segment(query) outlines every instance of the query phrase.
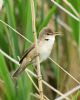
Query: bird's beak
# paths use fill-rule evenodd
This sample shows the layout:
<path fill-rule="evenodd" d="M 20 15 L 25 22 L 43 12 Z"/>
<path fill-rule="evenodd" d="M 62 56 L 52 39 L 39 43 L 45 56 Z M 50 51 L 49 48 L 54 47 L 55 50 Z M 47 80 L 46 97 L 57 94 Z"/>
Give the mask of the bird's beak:
<path fill-rule="evenodd" d="M 60 32 L 54 32 L 58 34 L 53 35 L 55 36 L 61 35 L 60 36 L 64 35 L 59 33 Z"/>

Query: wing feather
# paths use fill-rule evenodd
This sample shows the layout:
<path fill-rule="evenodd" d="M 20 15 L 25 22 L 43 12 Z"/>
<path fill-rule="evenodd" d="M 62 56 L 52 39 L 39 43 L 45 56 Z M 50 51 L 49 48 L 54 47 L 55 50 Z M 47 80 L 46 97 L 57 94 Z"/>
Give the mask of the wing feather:
<path fill-rule="evenodd" d="M 19 62 L 20 63 L 22 63 L 23 60 L 27 55 L 35 46 L 34 43 L 30 48 L 25 51 Z"/>

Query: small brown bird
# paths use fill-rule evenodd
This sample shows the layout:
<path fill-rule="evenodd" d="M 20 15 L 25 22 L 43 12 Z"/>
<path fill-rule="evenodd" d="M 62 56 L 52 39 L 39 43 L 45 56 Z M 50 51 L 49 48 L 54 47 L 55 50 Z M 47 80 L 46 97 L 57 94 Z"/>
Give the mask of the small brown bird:
<path fill-rule="evenodd" d="M 38 54 L 37 56 L 35 45 L 34 43 L 27 51 L 26 51 L 22 57 L 19 62 L 20 63 L 20 67 L 17 69 L 13 75 L 13 77 L 16 77 L 25 70 L 26 66 L 27 66 L 32 63 L 35 67 L 36 65 L 36 60 L 35 59 L 38 55 L 40 60 L 40 63 L 46 60 L 50 55 L 55 39 L 55 36 L 59 34 L 54 34 L 52 30 L 49 28 L 44 28 L 40 33 L 37 43 L 38 45 Z"/>

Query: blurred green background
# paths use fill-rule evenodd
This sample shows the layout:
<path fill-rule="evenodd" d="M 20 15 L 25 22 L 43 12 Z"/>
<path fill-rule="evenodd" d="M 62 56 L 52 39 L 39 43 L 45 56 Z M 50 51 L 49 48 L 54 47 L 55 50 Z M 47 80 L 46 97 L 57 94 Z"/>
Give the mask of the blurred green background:
<path fill-rule="evenodd" d="M 36 19 L 36 27 L 38 35 L 40 31 L 43 27 L 47 26 L 53 29 L 53 31 L 59 32 L 60 33 L 64 35 L 61 37 L 57 36 L 56 39 L 53 50 L 52 51 L 51 58 L 53 59 L 59 64 L 72 75 L 79 81 L 80 81 L 80 56 L 80 22 L 77 21 L 58 8 L 49 0 L 34 0 L 35 5 Z M 0 53 L 0 100 L 35 100 L 35 98 L 31 96 L 31 93 L 35 93 L 36 91 L 26 73 L 25 72 L 18 78 L 16 83 L 14 83 L 10 76 L 11 74 L 18 66 L 5 57 Z M 7 23 L 12 27 L 18 31 L 23 35 L 33 42 L 34 40 L 32 30 L 32 22 L 31 7 L 30 0 L 4 0 L 4 4 L 2 9 L 0 12 L 0 20 L 2 20 Z M 57 66 L 48 59 L 48 60 L 41 64 L 41 68 L 43 77 L 44 80 L 63 93 L 65 93 L 67 92 L 74 87 L 78 85 L 74 80 L 73 80 Z M 30 47 L 31 44 L 26 41 L 21 37 L 18 35 L 8 27 L 7 27 L 2 23 L 0 21 L 0 48 L 9 55 L 15 59 L 18 60 L 18 56 L 20 57 L 26 49 Z M 54 92 L 47 87 L 43 85 L 44 90 L 44 94 L 47 95 L 50 100 L 54 100 L 58 94 Z M 68 0 L 73 6 L 77 11 L 80 15 L 80 0 Z M 75 15 L 71 9 L 61 0 L 56 0 L 61 6 L 66 8 L 69 11 Z M 80 93 L 74 95 L 73 97 L 73 100 L 78 100 L 76 99 L 80 94 Z M 28 67 L 30 70 L 34 71 L 33 67 L 32 65 Z M 36 83 L 38 81 L 33 78 Z"/>

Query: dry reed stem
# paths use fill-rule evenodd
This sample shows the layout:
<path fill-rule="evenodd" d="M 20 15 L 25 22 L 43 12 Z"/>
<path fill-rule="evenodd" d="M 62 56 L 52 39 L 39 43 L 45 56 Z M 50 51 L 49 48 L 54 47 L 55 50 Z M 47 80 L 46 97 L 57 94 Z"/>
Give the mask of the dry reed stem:
<path fill-rule="evenodd" d="M 12 60 L 10 61 L 12 61 L 17 64 L 19 65 L 19 64 L 16 60 L 12 59 L 11 58 L 12 57 L 7 56 L 9 60 L 10 59 Z M 36 76 L 34 73 L 27 69 L 26 70 L 30 72 L 28 73 L 30 73 L 34 76 Z M 9 28 L 13 28 L 7 24 L 6 26 L 8 26 Z M 16 33 L 18 32 L 14 29 L 11 30 L 15 31 Z M 29 42 L 28 39 L 26 39 L 25 37 L 23 38 Z M 1 23 L 5 24 L 7 23 L 3 22 Z M 69 93 L 72 94 L 72 92 Z M 63 94 L 66 96 L 65 94 L 67 93 Z M 65 98 L 64 95 L 63 97 Z M 22 35 L 21 37 L 23 37 Z M 1 52 L 1 48 L 0 50 Z M 53 88 L 52 86 L 51 88 Z M 0 19 L 0 21 L 1 21 L 1 20 Z M 19 34 L 20 36 L 20 33 Z M 31 42 L 30 41 L 30 43 L 31 43 Z M 3 53 L 3 55 L 4 55 L 4 54 Z M 43 81 L 44 81 L 44 80 L 43 79 Z M 47 84 L 48 84 L 48 83 L 47 82 Z M 68 95 L 69 95 L 69 94 L 68 93 Z"/>
<path fill-rule="evenodd" d="M 57 90 L 53 87 L 43 80 L 43 84 L 44 84 L 52 90 L 59 94 L 60 95 L 67 100 L 70 100 L 67 96 L 63 96 L 65 95 L 63 94 L 59 91 Z"/>
<path fill-rule="evenodd" d="M 80 17 L 79 13 L 77 11 L 73 6 L 73 5 L 66 0 L 63 0 L 64 4 L 65 2 L 67 6 L 69 6 L 78 18 Z"/>
<path fill-rule="evenodd" d="M 80 84 L 80 82 L 74 77 L 63 68 L 51 58 L 49 57 L 49 58 L 54 64 L 55 62 L 55 66 L 56 65 L 62 70 L 69 76 L 77 83 Z"/>
<path fill-rule="evenodd" d="M 34 34 L 34 38 L 35 44 L 36 52 L 38 55 L 38 51 L 37 38 L 36 32 L 35 21 L 35 14 L 34 1 L 33 0 L 29 0 L 31 1 L 31 5 L 32 15 L 32 29 Z M 37 66 L 37 70 L 38 82 L 39 88 L 40 100 L 43 100 L 43 92 L 42 81 L 42 77 L 41 73 L 40 66 L 39 56 L 36 57 Z"/>
<path fill-rule="evenodd" d="M 27 74 L 29 78 L 38 92 L 39 92 L 39 89 L 31 77 L 28 72 L 27 70 Z"/>
<path fill-rule="evenodd" d="M 19 62 L 11 57 L 3 51 L 0 49 L 0 53 L 6 57 L 8 59 L 14 63 L 20 66 Z M 53 87 L 43 80 L 42 81 L 43 83 L 53 91 L 62 96 L 64 95 L 59 91 Z M 26 74 L 28 71 L 30 74 L 36 78 L 37 78 L 37 75 L 35 74 L 27 68 L 25 70 Z M 68 97 L 63 97 L 66 99 Z"/>
<path fill-rule="evenodd" d="M 44 100 L 51 100 L 49 99 L 48 99 L 44 94 L 43 97 L 44 95 Z M 35 95 L 39 97 L 40 96 L 36 93 Z"/>
<path fill-rule="evenodd" d="M 37 99 L 40 99 L 40 96 L 32 93 L 30 95 Z"/>
<path fill-rule="evenodd" d="M 26 72 L 28 76 L 31 81 L 38 92 L 39 92 L 39 89 L 33 80 L 28 71 L 26 71 Z M 44 94 L 44 98 L 46 98 L 46 100 L 50 100 L 45 96 Z M 40 97 L 38 94 L 37 95 Z M 37 78 L 37 77 L 36 76 L 36 78 Z"/>
<path fill-rule="evenodd" d="M 33 43 L 28 39 L 19 33 L 19 32 L 10 26 L 6 23 L 4 21 L 0 20 L 0 22 L 2 22 L 5 25 L 11 29 L 23 38 L 24 37 L 25 40 L 27 40 L 29 43 Z M 0 53 L 16 64 L 19 65 L 19 62 L 14 59 L 8 55 L 4 51 L 0 49 Z M 49 83 L 45 84 L 46 82 L 43 80 L 43 82 L 45 82 L 44 84 L 48 86 L 49 85 L 50 87 L 49 88 L 59 94 L 59 95 L 61 95 L 58 90 L 56 91 L 56 89 L 50 85 L 48 84 Z M 28 71 L 31 75 L 33 75 L 34 77 L 37 77 L 36 74 L 35 74 L 27 68 L 25 69 L 26 72 Z M 74 77 L 72 76 L 72 77 Z M 67 74 L 67 73 L 66 73 Z M 48 84 L 48 85 L 47 84 Z M 65 97 L 64 98 L 65 98 Z"/>
<path fill-rule="evenodd" d="M 24 36 L 19 32 L 13 28 L 8 24 L 1 20 L 0 21 L 0 22 L 4 24 L 4 25 L 8 27 L 12 30 L 23 38 L 23 39 L 32 44 L 32 42 Z"/>
<path fill-rule="evenodd" d="M 71 27 L 62 20 L 60 19 L 62 18 L 57 18 L 57 21 L 60 26 L 61 26 L 70 33 L 72 32 L 72 31 Z M 52 19 L 55 20 L 55 18 Z"/>
<path fill-rule="evenodd" d="M 0 21 L 2 23 L 11 29 L 19 35 L 24 39 L 30 43 L 32 44 L 32 42 L 24 36 L 18 32 L 18 31 L 13 28 L 8 24 L 1 20 Z M 0 52 L 9 59 L 13 62 L 17 64 L 17 62 L 19 66 L 19 63 L 15 60 L 9 56 L 4 52 L 0 49 Z M 67 74 L 74 80 L 74 78 L 71 74 L 69 75 L 69 74 L 66 70 L 62 68 L 60 69 L 63 69 L 64 73 L 65 71 L 66 73 Z M 35 76 L 29 69 L 25 69 L 28 71 L 32 74 L 34 75 L 32 76 Z M 80 82 L 76 79 L 77 80 L 76 83 L 78 81 L 79 84 Z M 58 6 L 58 5 L 57 4 L 57 6 Z M 64 8 L 63 7 L 63 9 L 64 9 Z M 61 67 L 61 66 L 60 65 L 60 67 Z M 72 77 L 73 77 L 73 78 L 72 78 Z"/>
<path fill-rule="evenodd" d="M 67 97 L 73 93 L 80 89 L 80 85 L 77 86 L 66 93 L 65 92 L 64 97 L 62 96 L 59 97 L 54 100 L 60 100 L 64 99 L 65 96 L 66 97 L 67 95 Z"/>
<path fill-rule="evenodd" d="M 20 34 L 19 32 L 3 21 L 1 19 L 0 22 L 7 26 L 8 27 L 18 34 L 19 35 L 30 43 L 33 43 L 30 40 L 23 36 L 23 35 Z M 5 53 L 3 50 L 0 49 L 0 53 L 3 55 L 7 58 L 16 64 L 19 65 L 19 62 L 14 59 Z M 59 93 L 59 91 L 58 90 L 56 91 L 56 89 L 43 80 L 44 84 L 47 85 L 52 90 L 59 94 L 59 95 L 62 95 L 60 94 L 61 92 Z M 33 75 L 34 77 L 37 77 L 36 74 L 33 73 L 32 71 L 31 71 L 27 67 L 26 70 L 25 70 L 26 72 L 28 71 L 30 74 Z M 66 97 L 63 96 L 66 99 Z M 72 77 L 74 76 L 71 75 Z M 47 84 L 46 84 L 47 83 Z M 57 92 L 58 91 L 58 92 Z"/>
<path fill-rule="evenodd" d="M 55 1 L 53 0 L 51 0 L 56 6 L 66 13 L 71 17 L 77 21 L 80 22 L 79 18 L 74 15 L 63 7 Z"/>
<path fill-rule="evenodd" d="M 2 23 L 11 29 L 19 35 L 24 39 L 30 43 L 32 44 L 32 42 L 24 36 L 22 35 L 16 30 L 6 23 L 4 21 L 0 20 L 1 24 Z M 64 69 L 60 66 L 59 67 L 67 74 L 74 80 L 79 84 L 80 84 L 80 82 L 76 79 L 69 73 Z M 6 54 L 6 53 L 1 50 L 0 50 L 3 55 L 7 56 L 8 60 L 10 58 L 13 62 L 17 64 L 17 62 L 9 56 L 7 55 Z M 55 61 L 50 60 L 53 62 Z M 31 70 L 26 69 L 29 71 Z M 51 59 L 50 56 L 49 59 Z M 56 65 L 58 65 L 57 63 Z M 18 64 L 19 66 L 19 63 Z M 32 74 L 33 74 L 33 73 L 32 72 Z M 34 76 L 35 76 L 35 75 L 34 74 Z"/>
<path fill-rule="evenodd" d="M 36 97 L 34 98 L 40 99 L 40 95 L 36 93 L 35 94 L 31 93 L 31 96 Z M 49 99 L 48 99 L 44 94 L 44 100 L 51 100 Z"/>

